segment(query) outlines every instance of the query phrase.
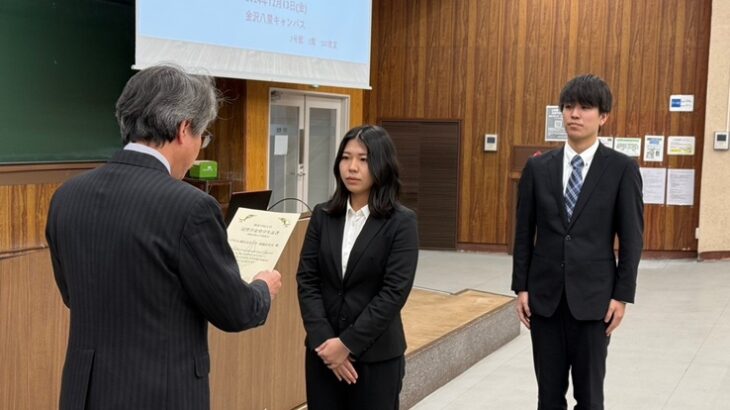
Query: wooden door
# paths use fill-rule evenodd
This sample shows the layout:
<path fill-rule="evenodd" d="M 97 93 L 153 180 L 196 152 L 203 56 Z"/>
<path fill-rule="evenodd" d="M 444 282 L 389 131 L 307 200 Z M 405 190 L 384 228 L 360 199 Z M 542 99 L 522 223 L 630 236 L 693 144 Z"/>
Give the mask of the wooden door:
<path fill-rule="evenodd" d="M 402 183 L 401 200 L 406 206 L 414 210 L 418 215 L 420 247 L 427 249 L 456 249 L 458 196 L 460 123 L 456 121 L 401 121 L 382 121 L 382 126 L 389 132 L 395 143 L 401 168 L 401 179 Z"/>

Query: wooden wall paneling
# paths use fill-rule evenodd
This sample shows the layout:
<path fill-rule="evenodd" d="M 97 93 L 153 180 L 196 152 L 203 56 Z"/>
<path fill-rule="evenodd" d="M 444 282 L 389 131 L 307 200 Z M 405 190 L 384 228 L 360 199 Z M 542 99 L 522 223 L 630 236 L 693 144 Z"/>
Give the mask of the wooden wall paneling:
<path fill-rule="evenodd" d="M 101 163 L 75 163 L 69 164 L 10 165 L 0 167 L 0 257 L 42 248 L 46 247 L 45 236 L 45 229 L 47 213 L 51 197 L 61 183 L 74 176 L 99 166 Z"/>
<path fill-rule="evenodd" d="M 404 107 L 417 110 L 422 107 L 419 103 L 423 98 L 426 87 L 420 86 L 424 78 L 425 66 L 425 48 L 422 42 L 427 31 L 425 26 L 426 20 L 421 18 L 420 13 L 426 10 L 423 8 L 419 8 L 415 2 L 402 2 L 402 8 L 400 12 L 404 13 L 404 18 L 414 25 L 414 30 L 401 30 L 405 37 L 403 45 L 404 49 L 403 54 L 408 62 L 402 68 L 404 72 L 404 78 L 409 78 L 416 82 L 419 86 L 411 87 L 407 87 L 403 90 L 404 94 Z"/>
<path fill-rule="evenodd" d="M 476 33 L 484 32 L 488 35 L 499 35 L 499 26 L 490 25 L 486 17 L 492 11 L 498 12 L 501 6 L 498 2 L 489 4 L 471 1 L 466 7 L 460 7 L 455 14 L 466 20 L 467 28 L 457 27 L 456 36 L 450 41 L 459 50 L 452 64 L 458 88 L 465 91 L 453 93 L 461 101 L 452 112 L 452 118 L 463 118 L 468 126 L 462 126 L 459 164 L 466 164 L 467 158 L 473 169 L 467 170 L 460 167 L 460 198 L 468 198 L 469 203 L 478 202 L 484 204 L 496 201 L 498 197 L 493 194 L 498 190 L 490 188 L 488 184 L 493 181 L 487 176 L 492 175 L 499 161 L 500 153 L 484 154 L 483 149 L 483 134 L 488 133 L 498 133 L 497 122 L 494 116 L 495 108 L 493 103 L 498 89 L 499 79 L 492 75 L 493 70 L 499 66 L 497 61 L 485 58 L 490 52 L 490 44 Z M 474 243 L 475 232 L 487 232 L 488 217 L 485 213 L 487 207 L 463 207 L 458 208 L 458 243 Z"/>
<path fill-rule="evenodd" d="M 671 37 L 674 47 L 668 48 L 671 44 L 662 50 L 667 55 L 673 54 L 674 58 L 668 58 L 667 61 L 673 61 L 673 64 L 664 64 L 665 69 L 658 73 L 657 80 L 662 82 L 660 88 L 669 91 L 664 93 L 666 102 L 661 108 L 661 117 L 651 123 L 654 124 L 655 134 L 664 135 L 666 145 L 668 136 L 673 135 L 679 130 L 680 118 L 683 114 L 669 113 L 668 106 L 669 95 L 682 91 L 670 91 L 682 89 L 682 70 L 677 68 L 682 66 L 685 50 L 677 50 L 676 45 L 683 43 L 678 41 L 677 35 L 684 36 L 684 21 L 672 21 L 672 17 L 667 15 L 669 8 L 676 10 L 678 4 L 673 4 L 664 10 L 664 16 L 658 25 L 669 25 L 662 34 Z M 675 206 L 661 206 L 651 205 L 645 207 L 645 227 L 650 227 L 645 237 L 645 249 L 656 250 L 661 250 L 675 242 L 677 232 L 682 229 L 674 223 L 665 225 L 662 221 L 669 220 L 676 222 L 678 215 L 687 212 Z M 676 157 L 666 156 L 661 164 L 662 167 L 673 168 L 677 166 Z"/>
<path fill-rule="evenodd" d="M 19 256 L 0 259 L 0 360 L 3 364 L 0 368 L 0 407 L 10 409 L 48 409 L 57 408 L 60 392 L 61 374 L 66 351 L 69 321 L 69 312 L 63 303 L 54 281 L 48 250 L 27 253 Z"/>
<path fill-rule="evenodd" d="M 268 152 L 269 90 L 270 86 L 267 82 L 253 81 L 248 81 L 246 90 L 247 94 L 247 102 L 245 131 L 246 145 L 244 168 L 246 176 L 246 190 L 257 190 L 266 189 L 268 185 L 268 172 L 267 168 L 268 160 Z"/>
<path fill-rule="evenodd" d="M 10 185 L 0 186 L 0 200 L 3 206 L 0 210 L 0 223 L 3 227 L 0 231 L 0 256 L 42 248 L 46 246 L 45 235 L 45 228 L 48 209 L 52 195 L 60 184 L 32 184 L 30 185 Z"/>
<path fill-rule="evenodd" d="M 374 6 L 373 59 L 373 90 L 370 94 L 368 116 L 372 118 L 405 118 L 433 120 L 447 117 L 463 119 L 459 224 L 459 242 L 479 244 L 505 244 L 508 236 L 504 222 L 507 216 L 509 146 L 544 144 L 544 105 L 557 103 L 560 87 L 578 73 L 592 72 L 605 78 L 613 89 L 615 99 L 614 110 L 602 135 L 640 137 L 649 134 L 702 136 L 711 0 L 648 0 L 640 3 L 627 0 L 586 2 L 573 0 L 440 2 L 432 0 L 414 0 L 399 2 L 376 0 Z M 696 207 L 672 207 L 647 205 L 647 249 L 666 251 L 697 248 L 693 233 L 696 225 Z M 674 93 L 695 94 L 696 108 L 694 113 L 668 113 L 668 96 Z M 699 178 L 702 145 L 699 140 L 695 157 L 669 158 L 666 163 L 648 166 L 688 167 L 696 169 Z M 500 137 L 500 151 L 494 155 L 481 152 L 483 133 L 496 132 Z M 419 66 L 425 60 L 425 79 L 421 79 L 420 71 L 407 64 Z M 413 48 L 412 43 L 425 37 L 423 47 Z M 426 17 L 414 21 L 416 15 Z"/>
<path fill-rule="evenodd" d="M 609 33 L 609 42 L 608 47 L 615 50 L 612 56 L 613 60 L 609 61 L 609 59 L 603 62 L 605 71 L 609 71 L 609 67 L 615 67 L 613 76 L 610 80 L 614 96 L 613 107 L 610 120 L 601 134 L 607 136 L 615 136 L 617 128 L 614 124 L 625 124 L 627 121 L 627 108 L 626 103 L 629 92 L 628 86 L 629 74 L 629 67 L 633 64 L 627 64 L 631 57 L 631 30 L 624 28 L 623 24 L 631 25 L 632 13 L 632 3 L 622 2 L 615 2 L 611 11 L 611 20 L 608 27 Z"/>
<path fill-rule="evenodd" d="M 12 230 L 10 227 L 12 222 L 13 215 L 12 214 L 13 209 L 12 207 L 11 186 L 0 186 L 0 227 L 1 225 L 0 234 L 0 252 L 8 252 L 18 245 L 14 245 Z"/>
<path fill-rule="evenodd" d="M 486 105 L 478 103 L 484 100 L 484 96 L 493 91 L 492 87 L 488 87 L 481 81 L 475 80 L 484 78 L 485 67 L 476 67 L 475 62 L 478 58 L 478 54 L 484 52 L 485 44 L 477 44 L 477 30 L 486 30 L 490 29 L 486 24 L 482 26 L 477 2 L 469 2 L 466 65 L 466 84 L 474 84 L 474 87 L 465 87 L 465 95 L 466 101 L 464 109 L 464 118 L 467 122 L 476 116 L 485 116 Z M 472 127 L 462 129 L 461 141 L 462 149 L 460 154 L 459 163 L 464 163 L 464 157 L 471 157 L 475 167 L 481 166 L 476 159 L 479 153 L 474 146 L 475 137 L 480 131 L 475 121 L 471 121 Z M 478 226 L 484 224 L 485 218 L 478 214 L 469 214 L 469 207 L 457 207 L 457 241 L 463 241 L 463 232 L 470 232 L 470 227 L 462 227 L 463 224 Z M 465 191 L 460 196 L 470 196 L 479 190 L 469 189 L 476 186 L 483 186 L 485 172 L 466 172 L 459 168 L 460 191 Z"/>

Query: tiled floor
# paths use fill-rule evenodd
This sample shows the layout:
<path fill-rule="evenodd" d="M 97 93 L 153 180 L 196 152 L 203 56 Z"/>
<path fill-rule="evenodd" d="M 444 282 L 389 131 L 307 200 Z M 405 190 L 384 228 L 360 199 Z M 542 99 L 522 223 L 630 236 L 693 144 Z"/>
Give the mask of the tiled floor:
<path fill-rule="evenodd" d="M 645 260 L 640 264 L 636 304 L 629 306 L 624 321 L 612 338 L 609 350 L 605 387 L 606 409 L 635 410 L 711 410 L 730 409 L 730 261 L 698 262 L 687 260 Z M 536 384 L 533 372 L 529 334 L 523 327 L 520 336 L 417 404 L 413 410 L 463 410 L 476 409 L 517 410 L 536 408 Z M 421 251 L 415 286 L 443 291 L 454 292 L 467 288 L 510 294 L 511 257 L 503 254 L 491 254 Z M 569 396 L 569 407 L 575 404 Z"/>

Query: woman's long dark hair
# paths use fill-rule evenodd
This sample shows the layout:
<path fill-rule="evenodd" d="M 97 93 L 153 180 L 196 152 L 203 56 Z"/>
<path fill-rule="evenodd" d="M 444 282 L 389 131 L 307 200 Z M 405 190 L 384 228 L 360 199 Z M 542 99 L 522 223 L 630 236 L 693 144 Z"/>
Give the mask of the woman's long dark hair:
<path fill-rule="evenodd" d="M 339 166 L 346 146 L 351 140 L 357 139 L 367 148 L 367 163 L 373 182 L 370 192 L 368 203 L 370 213 L 375 217 L 389 217 L 399 205 L 399 196 L 401 185 L 399 177 L 399 168 L 394 145 L 387 131 L 381 127 L 367 124 L 353 128 L 346 133 L 339 146 L 333 167 L 337 185 L 334 193 L 324 208 L 329 214 L 341 214 L 345 212 L 350 194 L 345 185 L 340 174 Z"/>

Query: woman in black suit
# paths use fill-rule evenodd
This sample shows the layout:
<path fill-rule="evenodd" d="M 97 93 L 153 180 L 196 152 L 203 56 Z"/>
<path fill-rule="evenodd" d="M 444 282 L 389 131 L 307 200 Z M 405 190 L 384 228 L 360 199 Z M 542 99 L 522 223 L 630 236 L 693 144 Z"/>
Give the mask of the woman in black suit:
<path fill-rule="evenodd" d="M 309 410 L 368 409 L 396 409 L 405 371 L 404 353 L 406 346 L 400 312 L 412 288 L 418 257 L 417 221 L 414 212 L 401 205 L 398 200 L 400 185 L 398 165 L 394 146 L 387 132 L 379 126 L 365 125 L 351 129 L 344 137 L 337 152 L 334 169 L 337 184 L 336 191 L 328 202 L 315 206 L 302 250 L 297 276 L 299 303 L 307 336 L 305 369 L 308 406 Z"/>

